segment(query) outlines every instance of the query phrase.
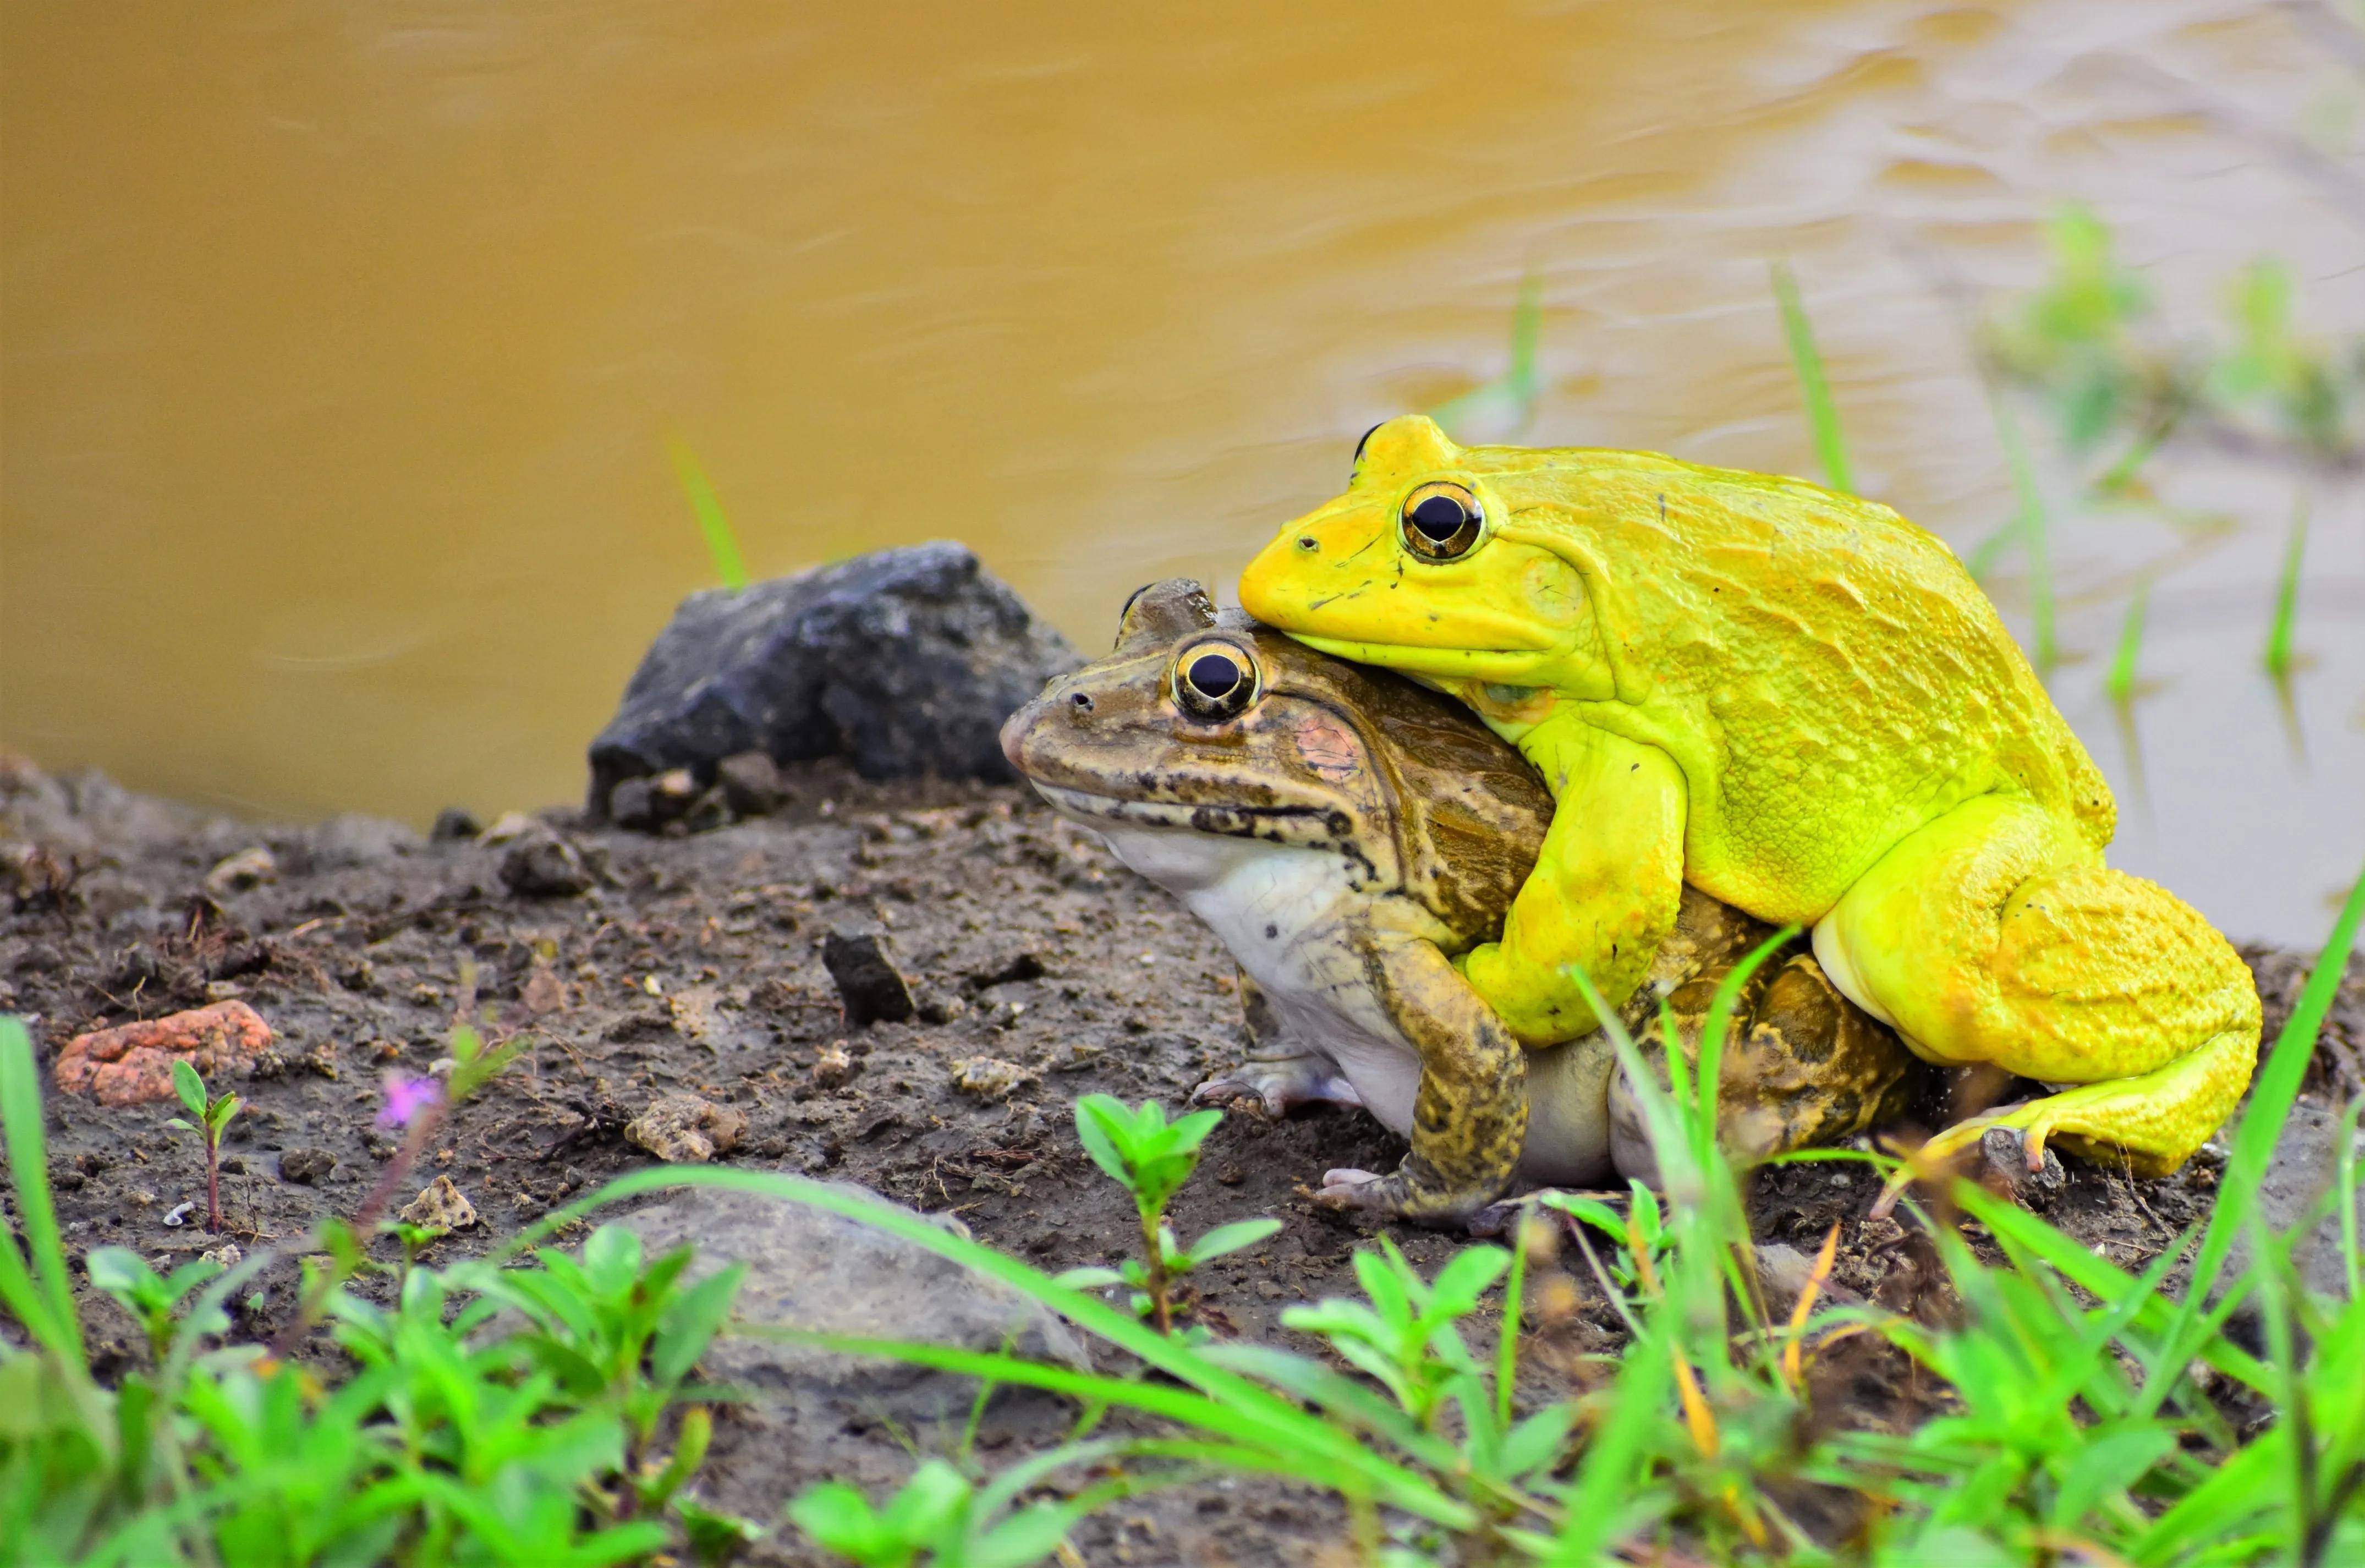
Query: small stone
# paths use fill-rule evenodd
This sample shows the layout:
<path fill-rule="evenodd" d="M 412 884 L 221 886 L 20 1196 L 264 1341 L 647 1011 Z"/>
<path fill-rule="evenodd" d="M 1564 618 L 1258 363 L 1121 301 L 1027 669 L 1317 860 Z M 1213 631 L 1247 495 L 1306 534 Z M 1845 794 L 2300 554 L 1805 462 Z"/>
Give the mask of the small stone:
<path fill-rule="evenodd" d="M 874 1022 L 903 1022 L 913 1017 L 916 1010 L 908 983 L 877 935 L 832 932 L 824 938 L 823 960 L 839 991 L 848 1026 L 860 1029 Z"/>
<path fill-rule="evenodd" d="M 1003 1059 L 986 1057 L 972 1057 L 959 1059 L 953 1064 L 952 1081 L 955 1088 L 970 1096 L 989 1102 L 1004 1100 L 1021 1085 L 1036 1081 L 1037 1075 L 1029 1070 Z"/>
<path fill-rule="evenodd" d="M 723 790 L 718 787 L 708 790 L 698 798 L 684 814 L 681 820 L 686 830 L 691 833 L 710 832 L 728 825 L 735 819 Z"/>
<path fill-rule="evenodd" d="M 483 831 L 482 823 L 465 808 L 447 807 L 439 812 L 431 830 L 431 842 L 446 843 L 479 838 Z"/>
<path fill-rule="evenodd" d="M 337 1163 L 337 1157 L 330 1151 L 315 1148 L 299 1148 L 286 1151 L 280 1156 L 279 1166 L 282 1182 L 311 1186 L 331 1173 Z"/>
<path fill-rule="evenodd" d="M 649 780 L 653 815 L 661 823 L 683 817 L 701 792 L 694 774 L 688 768 L 676 767 L 656 775 Z"/>
<path fill-rule="evenodd" d="M 531 1015 L 541 1017 L 562 1010 L 566 1004 L 565 987 L 548 963 L 537 961 L 531 969 L 521 989 L 521 998 Z"/>
<path fill-rule="evenodd" d="M 242 1249 L 234 1243 L 226 1243 L 221 1247 L 203 1251 L 198 1255 L 200 1260 L 214 1263 L 225 1270 L 233 1268 L 242 1260 L 244 1255 Z"/>
<path fill-rule="evenodd" d="M 931 992 L 918 1002 L 917 1014 L 923 1022 L 932 1025 L 942 1025 L 954 1022 L 967 1014 L 970 1009 L 967 1000 L 958 994 Z"/>
<path fill-rule="evenodd" d="M 53 1071 L 61 1092 L 89 1094 L 102 1105 L 118 1106 L 175 1099 L 171 1071 L 175 1059 L 186 1060 L 210 1081 L 219 1076 L 249 1069 L 274 1039 L 270 1026 L 245 1002 L 231 999 L 155 1020 L 129 1024 L 76 1036 L 62 1050 Z"/>
<path fill-rule="evenodd" d="M 400 1210 L 398 1217 L 409 1224 L 450 1232 L 476 1225 L 478 1216 L 471 1202 L 459 1191 L 449 1176 L 439 1175 L 409 1204 Z"/>
<path fill-rule="evenodd" d="M 302 1065 L 313 1074 L 331 1081 L 339 1081 L 340 1071 L 332 1046 L 326 1042 L 314 1047 L 302 1059 Z"/>
<path fill-rule="evenodd" d="M 645 778 L 631 778 L 618 782 L 609 795 L 608 814 L 616 825 L 636 831 L 647 831 L 656 824 L 655 807 L 650 781 Z"/>
<path fill-rule="evenodd" d="M 1978 1164 L 1975 1176 L 1981 1185 L 2032 1210 L 2049 1209 L 2067 1186 L 2067 1174 L 2057 1156 L 2048 1148 L 2044 1151 L 2041 1170 L 2030 1170 L 2023 1134 L 2015 1128 L 1990 1127 L 1983 1133 L 1978 1148 Z"/>
<path fill-rule="evenodd" d="M 717 766 L 718 782 L 732 810 L 743 817 L 763 816 L 779 810 L 786 796 L 779 769 L 770 756 L 761 751 L 748 751 L 724 757 Z"/>
<path fill-rule="evenodd" d="M 479 843 L 490 846 L 498 846 L 531 834 L 544 826 L 537 819 L 521 812 L 511 811 L 500 814 L 479 836 Z"/>
<path fill-rule="evenodd" d="M 269 848 L 258 846 L 242 850 L 226 857 L 214 866 L 204 879 L 205 890 L 217 898 L 277 880 L 278 869 L 275 858 Z"/>
<path fill-rule="evenodd" d="M 537 825 L 537 831 L 519 836 L 503 857 L 499 869 L 502 880 L 513 894 L 528 897 L 561 897 L 580 895 L 590 888 L 594 878 L 575 846 L 545 826 Z"/>
<path fill-rule="evenodd" d="M 848 1052 L 846 1040 L 833 1041 L 818 1054 L 813 1071 L 813 1081 L 822 1089 L 835 1089 L 849 1081 L 857 1074 L 858 1067 Z"/>
<path fill-rule="evenodd" d="M 745 1114 L 733 1107 L 714 1103 L 692 1093 L 678 1092 L 664 1094 L 624 1127 L 626 1139 L 670 1163 L 703 1163 L 737 1147 L 748 1126 Z"/>

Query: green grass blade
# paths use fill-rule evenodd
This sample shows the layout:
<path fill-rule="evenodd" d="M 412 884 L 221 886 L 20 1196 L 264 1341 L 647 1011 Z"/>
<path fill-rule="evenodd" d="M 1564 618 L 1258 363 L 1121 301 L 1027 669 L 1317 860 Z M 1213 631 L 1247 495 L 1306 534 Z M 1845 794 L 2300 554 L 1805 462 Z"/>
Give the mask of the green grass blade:
<path fill-rule="evenodd" d="M 2218 1277 L 2236 1237 L 2249 1222 L 2270 1159 L 2300 1087 L 2322 1025 L 2333 1002 L 2365 915 L 2365 871 L 2360 871 L 2295 1006 L 2254 1077 L 2248 1106 L 2236 1131 L 2212 1215 L 2194 1260 L 2189 1289 L 2167 1338 L 2171 1359 L 2185 1351 L 2184 1338 Z M 2252 1267 L 2262 1266 L 2254 1251 Z"/>
<path fill-rule="evenodd" d="M 734 535 L 717 496 L 701 465 L 686 442 L 677 438 L 667 440 L 667 452 L 678 481 L 701 527 L 712 556 L 718 579 L 724 588 L 735 591 L 748 587 L 749 578 Z"/>
<path fill-rule="evenodd" d="M 1837 411 L 1821 359 L 1793 275 L 1787 265 L 1777 261 L 1771 264 L 1772 282 L 1818 454 L 1830 488 L 1854 494 L 1855 487 Z"/>
<path fill-rule="evenodd" d="M 2294 509 L 2281 575 L 2272 621 L 2264 654 L 2265 667 L 2278 681 L 2287 678 L 2292 668 L 2296 615 L 2308 521 L 2304 498 Z"/>
<path fill-rule="evenodd" d="M 1524 431 L 1532 420 L 1540 396 L 1539 351 L 1542 319 L 1542 281 L 1540 268 L 1531 262 L 1522 279 L 1510 323 L 1508 364 L 1504 373 L 1427 410 L 1429 418 L 1452 436 L 1466 422 L 1498 409 L 1507 417 L 1513 436 Z"/>
<path fill-rule="evenodd" d="M 0 1249 L 0 1296 L 37 1342 L 86 1377 L 86 1360 L 64 1251 L 47 1177 L 47 1159 L 40 1092 L 29 1035 L 19 1019 L 0 1017 L 0 1134 L 5 1139 L 26 1256 L 19 1258 L 14 1239 Z"/>
<path fill-rule="evenodd" d="M 871 1226 L 1016 1289 L 1074 1324 L 1218 1402 L 1261 1422 L 1273 1441 L 1294 1443 L 1363 1478 L 1373 1495 L 1390 1496 L 1394 1505 L 1444 1522 L 1467 1518 L 1467 1510 L 1421 1479 L 1284 1399 L 1082 1293 L 1060 1285 L 1031 1265 L 951 1233 L 920 1216 L 796 1176 L 715 1168 L 668 1166 L 628 1172 L 560 1209 L 554 1209 L 489 1254 L 486 1261 L 494 1267 L 531 1247 L 566 1222 L 628 1196 L 681 1187 L 722 1187 L 804 1204 Z M 1015 1381 L 1014 1367 L 995 1374 Z"/>
<path fill-rule="evenodd" d="M 2114 655 L 2106 680 L 2107 689 L 2114 700 L 2124 703 L 2131 700 L 2135 687 L 2141 644 L 2144 633 L 2150 584 L 2149 577 L 2146 577 L 2137 582 L 2123 623 Z"/>
<path fill-rule="evenodd" d="M 2034 646 L 2032 661 L 2041 678 L 2049 676 L 2058 658 L 2056 633 L 2056 597 L 2050 556 L 2050 516 L 2036 481 L 2034 465 L 2020 427 L 2001 396 L 1990 395 L 1991 409 L 2014 487 L 2018 510 L 2016 525 L 2028 558 L 2030 602 Z"/>

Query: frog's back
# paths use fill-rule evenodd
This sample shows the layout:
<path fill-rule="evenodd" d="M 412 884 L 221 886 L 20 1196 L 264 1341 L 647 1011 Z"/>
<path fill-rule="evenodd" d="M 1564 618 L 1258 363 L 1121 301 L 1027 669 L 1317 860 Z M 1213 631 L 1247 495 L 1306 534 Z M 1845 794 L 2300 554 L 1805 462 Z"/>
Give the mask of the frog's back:
<path fill-rule="evenodd" d="M 1586 585 L 1619 700 L 1579 705 L 1587 721 L 1665 748 L 1685 773 L 1690 800 L 1687 873 L 1709 891 L 1770 919 L 1813 920 L 1889 846 L 1967 798 L 1999 791 L 2023 794 L 2061 815 L 2098 849 L 2111 839 L 2115 810 L 2106 785 L 1976 583 L 1945 543 L 1884 507 L 1788 478 L 1700 467 L 1647 453 L 1478 449 L 1467 454 L 1510 503 L 1513 526 L 1558 533 Z"/>

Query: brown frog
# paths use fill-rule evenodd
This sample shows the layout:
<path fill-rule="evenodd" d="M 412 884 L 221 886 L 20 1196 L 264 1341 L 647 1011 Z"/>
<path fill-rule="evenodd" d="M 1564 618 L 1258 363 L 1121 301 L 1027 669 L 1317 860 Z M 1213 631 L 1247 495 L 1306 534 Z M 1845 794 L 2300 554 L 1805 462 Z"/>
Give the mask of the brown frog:
<path fill-rule="evenodd" d="M 1056 810 L 1099 831 L 1123 862 L 1181 898 L 1237 959 L 1252 1052 L 1239 1068 L 1199 1087 L 1198 1100 L 1253 1094 L 1276 1114 L 1308 1101 L 1361 1105 L 1412 1144 L 1395 1173 L 1327 1172 L 1324 1201 L 1433 1224 L 1464 1220 L 1518 1183 L 1578 1184 L 1651 1170 L 1651 1156 L 1608 1039 L 1599 1033 L 1543 1048 L 1523 1047 L 1456 969 L 1452 957 L 1496 937 L 1552 821 L 1553 800 L 1519 754 L 1449 700 L 1387 672 L 1331 658 L 1214 604 L 1196 582 L 1172 578 L 1140 590 L 1126 608 L 1113 654 L 1053 683 L 1003 727 L 1004 753 Z M 1759 1155 L 1847 1137 L 1904 1109 L 1916 1064 L 1896 1037 L 1833 989 L 1800 939 L 1766 962 L 1743 991 L 1720 1079 L 1721 1137 L 1739 1153 Z M 1773 928 L 1689 888 L 1676 923 L 1622 1020 L 1664 1072 L 1659 1002 L 1667 1002 L 1688 1056 L 1719 980 Z"/>

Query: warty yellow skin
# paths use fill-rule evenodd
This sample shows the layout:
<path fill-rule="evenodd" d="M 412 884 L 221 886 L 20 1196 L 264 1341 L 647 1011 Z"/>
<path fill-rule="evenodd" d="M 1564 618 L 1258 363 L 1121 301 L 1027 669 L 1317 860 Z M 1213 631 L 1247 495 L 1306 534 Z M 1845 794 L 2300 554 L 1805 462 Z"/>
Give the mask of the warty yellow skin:
<path fill-rule="evenodd" d="M 2049 1138 L 2113 1149 L 2143 1171 L 2174 1169 L 2225 1120 L 2254 1070 L 2260 1011 L 2249 972 L 2222 936 L 2163 889 L 2103 866 L 2115 815 L 2108 788 L 1980 591 L 1945 543 L 1881 507 L 1791 479 L 1699 467 L 1648 453 L 1458 447 L 1424 417 L 1393 420 L 1367 437 L 1347 493 L 1284 528 L 1242 574 L 1243 608 L 1321 651 L 1409 673 L 1462 699 L 1541 770 L 1557 801 L 1543 854 L 1515 902 L 1502 938 L 1461 959 L 1466 976 L 1519 1037 L 1540 1045 L 1595 1027 L 1575 976 L 1588 975 L 1613 1006 L 1632 991 L 1670 926 L 1685 881 L 1761 919 L 1814 926 L 1815 951 L 1834 983 L 1933 1062 L 1987 1062 L 2071 1090 L 1942 1134 L 1941 1153 L 1999 1124 L 2022 1128 L 2033 1161 Z M 1465 499 L 1474 521 L 1445 559 L 1419 546 L 1407 508 L 1442 487 Z"/>

